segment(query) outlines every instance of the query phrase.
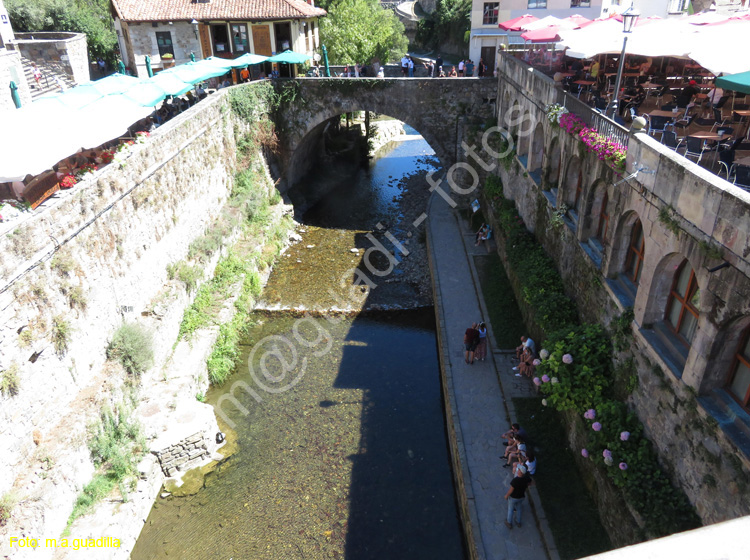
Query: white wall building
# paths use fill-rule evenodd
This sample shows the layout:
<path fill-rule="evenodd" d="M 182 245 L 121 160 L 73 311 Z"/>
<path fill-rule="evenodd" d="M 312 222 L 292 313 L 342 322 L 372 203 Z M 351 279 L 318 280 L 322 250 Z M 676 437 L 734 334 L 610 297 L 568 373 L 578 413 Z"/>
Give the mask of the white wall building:
<path fill-rule="evenodd" d="M 169 1 L 111 0 L 114 19 L 123 62 L 135 75 L 147 77 L 145 57 L 149 55 L 154 72 L 169 66 L 189 61 L 191 53 L 198 59 L 214 56 L 226 58 L 235 58 L 247 53 L 271 56 L 289 49 L 312 56 L 319 45 L 318 30 L 318 18 L 326 15 L 325 10 L 315 7 L 312 0 L 308 3 L 301 0 L 262 0 L 255 2 L 240 0 L 173 0 Z"/>

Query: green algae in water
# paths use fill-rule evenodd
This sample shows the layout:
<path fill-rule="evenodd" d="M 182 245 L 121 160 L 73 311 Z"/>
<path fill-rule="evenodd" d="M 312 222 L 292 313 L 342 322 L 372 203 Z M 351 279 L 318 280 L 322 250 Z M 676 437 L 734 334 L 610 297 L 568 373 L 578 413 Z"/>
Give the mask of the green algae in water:
<path fill-rule="evenodd" d="M 248 394 L 234 393 L 249 412 L 246 416 L 228 406 L 224 407 L 236 427 L 240 449 L 205 479 L 205 487 L 194 496 L 158 500 L 131 558 L 241 558 L 264 559 L 297 558 L 414 558 L 463 558 L 463 552 L 445 436 L 432 310 L 343 318 L 334 323 L 318 319 L 330 335 L 331 349 L 323 354 L 328 338 L 309 348 L 299 344 L 298 359 L 308 365 L 302 380 L 290 390 L 276 394 L 261 393 L 261 403 Z M 272 335 L 294 340 L 295 329 L 310 341 L 317 326 L 288 317 L 255 317 L 254 343 Z M 254 387 L 247 365 L 224 387 L 210 391 L 207 398 L 213 405 L 239 379 Z M 256 345 L 245 346 L 245 363 Z"/>

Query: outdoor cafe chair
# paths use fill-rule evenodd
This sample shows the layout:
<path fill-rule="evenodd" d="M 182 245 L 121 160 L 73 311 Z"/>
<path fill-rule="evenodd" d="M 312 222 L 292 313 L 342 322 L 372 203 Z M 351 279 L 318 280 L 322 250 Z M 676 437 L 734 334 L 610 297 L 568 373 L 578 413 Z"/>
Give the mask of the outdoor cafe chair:
<path fill-rule="evenodd" d="M 734 184 L 741 187 L 746 190 L 750 190 L 750 166 L 744 165 L 734 165 L 733 169 L 734 177 Z"/>
<path fill-rule="evenodd" d="M 703 154 L 706 150 L 706 146 L 704 140 L 699 138 L 687 137 L 686 140 L 686 149 L 684 155 L 686 158 L 695 157 L 697 158 L 696 163 L 699 164 L 703 156 Z"/>
<path fill-rule="evenodd" d="M 649 123 L 648 134 L 652 135 L 657 132 L 663 134 L 667 127 L 671 125 L 671 120 L 669 117 L 653 116 L 649 116 Z"/>
<path fill-rule="evenodd" d="M 676 133 L 672 131 L 664 131 L 662 134 L 661 142 L 666 146 L 676 151 L 677 151 L 682 143 L 682 141 L 677 139 Z"/>
<path fill-rule="evenodd" d="M 713 109 L 714 118 L 714 122 L 711 129 L 712 131 L 716 128 L 715 127 L 723 125 L 725 122 L 721 109 L 717 107 Z"/>
<path fill-rule="evenodd" d="M 673 127 L 675 131 L 679 130 L 683 132 L 682 138 L 687 134 L 688 129 L 695 119 L 697 115 L 693 115 L 686 119 L 684 118 L 679 120 L 674 123 Z"/>

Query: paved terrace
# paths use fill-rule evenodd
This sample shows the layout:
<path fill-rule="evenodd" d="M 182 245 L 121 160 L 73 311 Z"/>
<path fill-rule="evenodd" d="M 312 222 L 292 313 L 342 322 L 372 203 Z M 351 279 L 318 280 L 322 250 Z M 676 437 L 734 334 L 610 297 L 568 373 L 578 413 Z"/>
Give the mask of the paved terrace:
<path fill-rule="evenodd" d="M 484 246 L 475 250 L 473 233 L 462 230 L 458 216 L 442 198 L 433 196 L 429 208 L 428 235 L 437 314 L 439 322 L 438 334 L 443 380 L 446 390 L 446 412 L 450 437 L 453 441 L 454 467 L 458 481 L 463 522 L 466 530 L 470 558 L 493 560 L 521 558 L 525 560 L 558 560 L 558 555 L 535 488 L 531 488 L 523 513 L 523 527 L 510 530 L 503 525 L 507 514 L 507 502 L 503 499 L 512 477 L 509 469 L 502 468 L 504 448 L 500 434 L 506 431 L 515 415 L 511 399 L 520 396 L 531 397 L 534 393 L 529 380 L 513 377 L 510 353 L 497 348 L 479 287 L 478 279 L 471 255 L 478 250 L 485 251 Z M 480 320 L 487 322 L 490 350 L 486 361 L 466 365 L 463 353 L 463 334 L 469 323 Z"/>

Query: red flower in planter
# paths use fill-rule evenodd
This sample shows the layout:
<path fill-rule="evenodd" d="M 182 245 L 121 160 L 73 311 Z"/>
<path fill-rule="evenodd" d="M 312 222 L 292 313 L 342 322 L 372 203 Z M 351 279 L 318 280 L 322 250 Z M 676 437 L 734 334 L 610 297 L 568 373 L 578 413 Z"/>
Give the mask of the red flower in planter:
<path fill-rule="evenodd" d="M 62 180 L 60 182 L 60 187 L 65 189 L 70 188 L 72 188 L 77 182 L 76 178 L 73 175 L 69 174 L 65 176 L 64 176 Z"/>

